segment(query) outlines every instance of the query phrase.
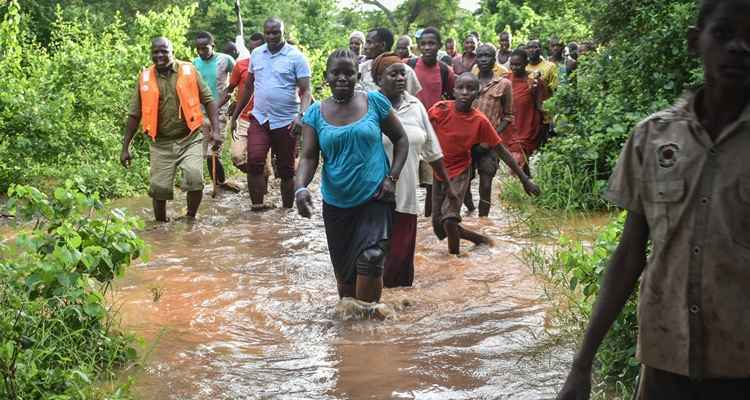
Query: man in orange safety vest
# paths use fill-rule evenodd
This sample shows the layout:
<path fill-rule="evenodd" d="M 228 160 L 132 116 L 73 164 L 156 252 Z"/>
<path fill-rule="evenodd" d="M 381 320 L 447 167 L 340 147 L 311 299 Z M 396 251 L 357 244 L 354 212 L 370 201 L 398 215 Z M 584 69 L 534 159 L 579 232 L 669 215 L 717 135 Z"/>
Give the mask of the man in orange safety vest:
<path fill-rule="evenodd" d="M 181 184 L 183 191 L 187 192 L 187 220 L 194 219 L 202 199 L 203 183 L 203 160 L 202 137 L 199 133 L 204 121 L 201 104 L 205 107 L 211 124 L 215 149 L 225 140 L 218 130 L 218 110 L 210 90 L 202 80 L 199 73 L 191 63 L 174 60 L 172 43 L 167 38 L 159 37 L 153 40 L 151 47 L 152 66 L 143 70 L 139 77 L 138 86 L 133 97 L 123 142 L 120 160 L 123 166 L 129 167 L 132 157 L 129 150 L 130 144 L 140 124 L 144 133 L 150 137 L 150 183 L 149 194 L 153 201 L 155 219 L 160 222 L 167 222 L 166 202 L 174 198 L 174 179 L 178 167 L 182 174 Z"/>

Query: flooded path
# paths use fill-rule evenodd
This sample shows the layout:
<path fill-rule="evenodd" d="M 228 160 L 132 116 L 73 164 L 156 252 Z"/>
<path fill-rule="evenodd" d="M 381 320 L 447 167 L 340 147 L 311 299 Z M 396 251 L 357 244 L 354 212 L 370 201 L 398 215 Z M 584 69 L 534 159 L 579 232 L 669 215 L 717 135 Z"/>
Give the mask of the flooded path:
<path fill-rule="evenodd" d="M 154 226 L 142 235 L 153 249 L 149 263 L 136 265 L 116 284 L 115 303 L 126 328 L 145 338 L 151 350 L 141 371 L 137 372 L 134 391 L 140 399 L 535 399 L 552 399 L 564 376 L 571 351 L 550 344 L 545 331 L 547 305 L 539 282 L 518 259 L 524 241 L 514 237 L 508 218 L 496 204 L 489 219 L 467 216 L 465 223 L 496 239 L 495 248 L 475 248 L 463 242 L 464 257 L 448 257 L 446 243 L 435 239 L 428 219 L 419 218 L 415 288 L 384 290 L 383 301 L 397 308 L 397 318 L 381 322 L 343 320 L 333 313 L 338 299 L 325 239 L 319 198 L 316 194 L 313 220 L 302 219 L 292 210 L 275 209 L 264 213 L 250 213 L 248 194 L 204 198 L 198 221 L 192 226 L 179 222 Z M 117 203 L 148 220 L 152 220 L 149 199 L 141 198 Z M 184 213 L 184 203 L 171 203 L 170 215 Z"/>

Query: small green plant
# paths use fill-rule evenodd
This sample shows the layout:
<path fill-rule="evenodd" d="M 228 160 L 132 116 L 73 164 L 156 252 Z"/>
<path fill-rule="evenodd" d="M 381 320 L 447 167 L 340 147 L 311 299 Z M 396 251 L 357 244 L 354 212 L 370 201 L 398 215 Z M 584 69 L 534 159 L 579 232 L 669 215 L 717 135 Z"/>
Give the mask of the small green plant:
<path fill-rule="evenodd" d="M 114 369 L 136 358 L 133 338 L 118 331 L 114 325 L 105 297 L 113 279 L 123 274 L 126 267 L 135 259 L 145 255 L 146 245 L 134 232 L 143 227 L 142 222 L 117 209 L 108 210 L 96 194 L 87 194 L 80 182 L 66 181 L 65 185 L 54 190 L 54 195 L 50 197 L 30 186 L 11 186 L 8 192 L 7 212 L 15 217 L 19 233 L 12 244 L 0 248 L 0 397 L 10 399 L 52 399 L 65 400 L 99 398 L 105 395 L 97 383 L 114 379 Z M 116 397 L 124 395 L 122 388 L 115 388 L 110 394 Z"/>
<path fill-rule="evenodd" d="M 524 250 L 522 260 L 547 281 L 547 292 L 550 300 L 560 302 L 560 307 L 556 307 L 554 313 L 556 324 L 564 335 L 574 338 L 580 338 L 585 327 L 589 321 L 596 296 L 600 290 L 602 278 L 611 256 L 619 242 L 626 214 L 623 212 L 600 231 L 594 242 L 588 245 L 584 242 L 561 236 L 557 245 L 551 249 L 541 246 L 532 246 Z M 594 391 L 601 397 L 604 393 L 615 394 L 620 398 L 629 398 L 635 385 L 639 364 L 635 357 L 637 332 L 637 292 L 626 304 L 601 346 L 596 357 L 595 373 L 599 381 Z"/>

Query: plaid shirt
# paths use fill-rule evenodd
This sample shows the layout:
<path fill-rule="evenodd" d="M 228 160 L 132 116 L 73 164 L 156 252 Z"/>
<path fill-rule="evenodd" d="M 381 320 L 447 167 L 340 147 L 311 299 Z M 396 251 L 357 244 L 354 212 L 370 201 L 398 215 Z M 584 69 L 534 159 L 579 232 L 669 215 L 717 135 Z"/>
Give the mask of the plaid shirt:
<path fill-rule="evenodd" d="M 481 88 L 478 96 L 473 105 L 476 108 L 486 115 L 496 129 L 504 119 L 511 124 L 513 120 L 512 105 L 512 94 L 511 81 L 501 76 L 496 75 L 488 84 Z"/>

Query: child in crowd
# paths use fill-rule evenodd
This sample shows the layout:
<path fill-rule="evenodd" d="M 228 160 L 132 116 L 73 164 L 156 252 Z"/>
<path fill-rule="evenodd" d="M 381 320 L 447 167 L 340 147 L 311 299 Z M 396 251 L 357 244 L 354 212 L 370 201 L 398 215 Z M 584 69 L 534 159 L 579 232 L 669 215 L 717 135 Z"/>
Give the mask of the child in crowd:
<path fill-rule="evenodd" d="M 439 101 L 429 111 L 430 121 L 436 132 L 444 154 L 444 161 L 450 180 L 446 182 L 435 175 L 432 196 L 433 211 L 432 216 L 433 229 L 440 240 L 448 238 L 449 253 L 459 255 L 460 239 L 465 239 L 477 244 L 492 244 L 491 240 L 485 236 L 467 229 L 460 225 L 461 220 L 460 211 L 464 196 L 469 187 L 472 159 L 471 150 L 474 145 L 490 146 L 518 177 L 527 193 L 534 195 L 539 194 L 539 189 L 520 168 L 503 146 L 495 129 L 486 116 L 471 106 L 477 97 L 479 90 L 479 82 L 477 77 L 467 72 L 457 78 L 454 90 L 455 101 Z M 446 194 L 450 186 L 456 191 L 457 198 L 450 199 Z"/>

